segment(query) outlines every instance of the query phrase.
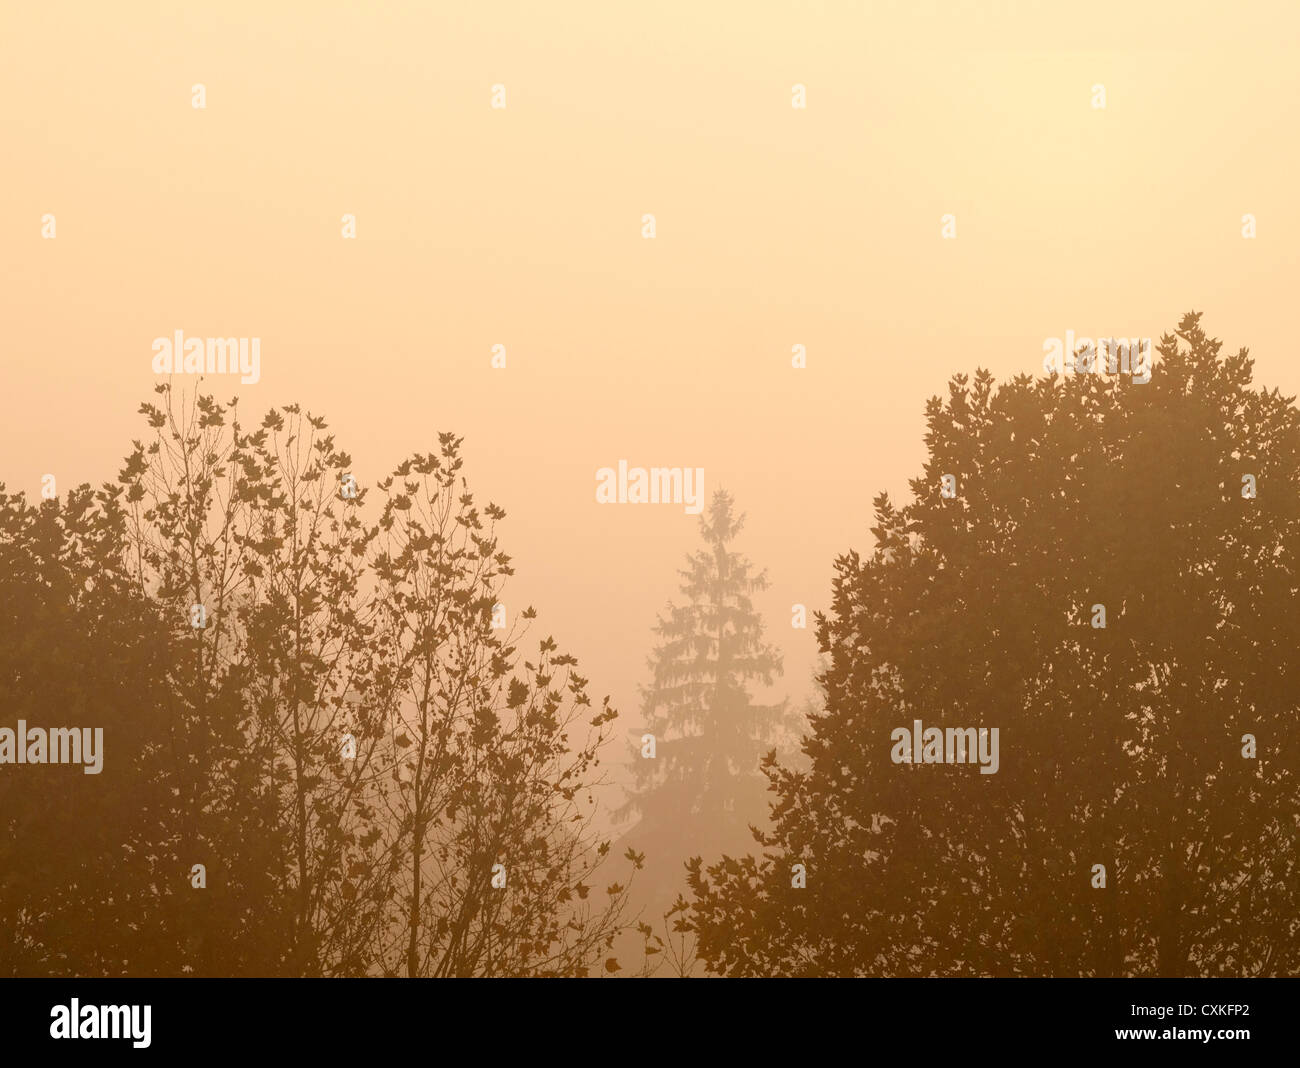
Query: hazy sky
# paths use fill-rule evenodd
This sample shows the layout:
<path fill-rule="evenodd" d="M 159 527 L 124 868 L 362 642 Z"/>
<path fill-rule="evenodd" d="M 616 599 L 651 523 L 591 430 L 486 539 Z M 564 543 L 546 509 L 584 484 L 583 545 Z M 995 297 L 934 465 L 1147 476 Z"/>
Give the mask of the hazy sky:
<path fill-rule="evenodd" d="M 1291 332 L 1296 277 L 1300 10 L 1295 4 L 1061 3 L 365 3 L 0 3 L 0 356 L 6 405 L 0 428 L 0 481 L 36 495 L 47 471 L 65 488 L 112 477 L 142 424 L 135 408 L 152 393 L 151 340 L 173 333 L 261 338 L 261 381 L 215 383 L 218 396 L 241 395 L 247 418 L 292 400 L 326 416 L 368 483 L 448 428 L 464 436 L 471 486 L 507 509 L 502 541 L 519 568 L 506 605 L 529 603 L 632 724 L 655 614 L 675 590 L 682 556 L 697 545 L 697 521 L 680 506 L 597 505 L 595 470 L 612 465 L 704 467 L 706 491 L 725 485 L 750 519 L 740 547 L 768 569 L 773 587 L 760 601 L 795 694 L 805 694 L 816 651 L 813 632 L 790 629 L 790 604 L 825 605 L 837 553 L 870 547 L 870 500 L 882 488 L 901 499 L 923 461 L 923 405 L 957 370 L 1040 371 L 1045 338 L 1082 335 L 1160 336 L 1191 308 L 1231 348 L 1250 346 L 1260 381 L 1300 392 Z M 956 215 L 957 240 L 941 239 L 943 214 Z M 1258 237 L 1241 238 L 1243 214 L 1256 215 Z M 806 345 L 807 368 L 791 368 L 792 345 Z M 356 240 L 341 238 L 343 214 L 356 215 Z M 506 346 L 507 368 L 490 367 L 494 344 Z M 794 84 L 806 85 L 806 109 L 791 107 Z M 44 214 L 56 216 L 57 238 L 42 239 Z M 644 213 L 656 215 L 657 237 L 642 238 Z M 205 85 L 206 108 L 192 108 L 193 84 Z M 506 108 L 490 107 L 495 84 L 505 85 Z"/>

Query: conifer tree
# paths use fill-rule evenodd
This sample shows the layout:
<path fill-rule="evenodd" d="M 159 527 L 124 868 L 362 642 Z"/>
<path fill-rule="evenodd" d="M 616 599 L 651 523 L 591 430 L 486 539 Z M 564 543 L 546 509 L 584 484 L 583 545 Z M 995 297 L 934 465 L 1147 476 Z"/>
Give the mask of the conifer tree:
<path fill-rule="evenodd" d="M 635 785 L 619 817 L 639 813 L 645 827 L 666 829 L 707 828 L 727 840 L 749 841 L 746 825 L 764 819 L 766 780 L 760 766 L 765 752 L 774 748 L 787 717 L 787 704 L 757 704 L 752 691 L 759 686 L 769 686 L 783 672 L 779 651 L 763 641 L 763 624 L 751 597 L 767 587 L 767 576 L 731 546 L 743 527 L 744 516 L 735 514 L 733 497 L 719 489 L 700 523 L 704 547 L 690 555 L 681 573 L 684 603 L 670 604 L 655 629 L 661 640 L 648 662 L 654 679 L 643 691 L 643 725 L 632 730 Z M 646 757 L 646 734 L 654 736 L 654 758 Z"/>

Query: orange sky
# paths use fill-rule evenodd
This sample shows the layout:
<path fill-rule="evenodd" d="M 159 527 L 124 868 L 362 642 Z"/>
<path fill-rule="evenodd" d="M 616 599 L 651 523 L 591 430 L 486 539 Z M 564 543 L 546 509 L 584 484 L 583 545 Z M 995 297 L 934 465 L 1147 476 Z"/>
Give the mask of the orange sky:
<path fill-rule="evenodd" d="M 993 3 L 332 4 L 328 3 L 3 4 L 0 8 L 0 355 L 6 404 L 0 431 L 0 481 L 36 495 L 46 471 L 63 487 L 112 477 L 142 424 L 134 410 L 152 391 L 151 340 L 173 333 L 261 338 L 261 381 L 217 386 L 253 411 L 295 400 L 326 416 L 369 483 L 447 428 L 464 435 L 470 484 L 508 510 L 503 539 L 519 570 L 506 604 L 528 603 L 632 724 L 655 614 L 675 591 L 681 557 L 697 545 L 696 521 L 677 506 L 596 505 L 595 470 L 618 465 L 704 467 L 706 490 L 728 487 L 750 519 L 741 547 L 769 570 L 773 588 L 758 602 L 786 659 L 789 692 L 807 693 L 816 639 L 789 626 L 791 603 L 826 604 L 835 554 L 869 546 L 870 498 L 883 488 L 900 498 L 922 463 L 923 403 L 955 372 L 985 365 L 1000 377 L 1040 369 L 1045 339 L 1066 334 L 1159 336 L 1193 307 L 1229 346 L 1249 345 L 1260 381 L 1300 393 L 1289 323 L 1296 277 L 1300 8 L 1292 5 Z M 340 238 L 342 214 L 357 216 L 357 240 Z M 807 346 L 808 368 L 790 368 L 791 345 Z M 940 239 L 943 214 L 957 216 L 957 240 Z M 1258 238 L 1242 240 L 1241 216 L 1257 216 Z M 791 108 L 793 84 L 807 85 L 807 109 Z M 656 215 L 658 237 L 641 238 L 642 214 Z M 206 86 L 207 108 L 191 108 L 192 84 Z M 43 214 L 56 215 L 57 238 L 41 238 Z M 505 370 L 489 366 L 496 343 L 508 350 Z M 496 83 L 506 86 L 506 109 L 489 107 Z M 1091 107 L 1093 84 L 1105 85 L 1106 109 Z"/>

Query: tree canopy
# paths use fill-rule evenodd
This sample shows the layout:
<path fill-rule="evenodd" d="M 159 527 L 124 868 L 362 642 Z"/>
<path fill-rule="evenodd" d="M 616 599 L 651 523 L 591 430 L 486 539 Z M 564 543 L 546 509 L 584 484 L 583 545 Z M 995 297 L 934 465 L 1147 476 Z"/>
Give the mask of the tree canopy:
<path fill-rule="evenodd" d="M 769 764 L 774 824 L 757 855 L 691 862 L 692 921 L 707 968 L 724 975 L 1006 974 L 1165 975 L 1293 974 L 1300 969 L 1300 881 L 1297 876 L 1300 619 L 1300 419 L 1292 399 L 1253 385 L 1249 353 L 1224 354 L 1191 313 L 1161 342 L 1150 382 L 1097 374 L 1019 376 L 999 386 L 984 371 L 952 378 L 947 396 L 926 406 L 928 461 L 901 509 L 882 494 L 875 501 L 874 550 L 839 557 L 830 609 L 817 617 L 826 699 L 804 742 L 807 771 Z M 891 732 L 919 720 L 927 727 L 1000 729 L 1000 768 L 990 775 L 969 764 L 893 762 Z M 956 495 L 944 496 L 945 475 L 955 476 Z"/>
<path fill-rule="evenodd" d="M 162 384 L 157 401 L 141 406 L 150 434 L 135 444 L 115 484 L 35 505 L 0 491 L 0 690 L 5 706 L 41 726 L 104 726 L 105 767 L 94 779 L 62 767 L 0 778 L 0 961 L 16 974 L 583 975 L 608 965 L 637 856 L 610 872 L 609 844 L 592 829 L 599 750 L 616 715 L 607 700 L 594 706 L 576 660 L 547 635 L 526 654 L 522 643 L 536 613 L 526 606 L 506 615 L 500 598 L 513 567 L 496 534 L 503 509 L 478 505 L 462 474 L 461 439 L 442 433 L 436 452 L 412 456 L 376 487 L 383 500 L 377 515 L 324 420 L 292 405 L 269 411 L 254 430 L 242 424 L 237 407 L 200 393 L 187 401 Z"/>

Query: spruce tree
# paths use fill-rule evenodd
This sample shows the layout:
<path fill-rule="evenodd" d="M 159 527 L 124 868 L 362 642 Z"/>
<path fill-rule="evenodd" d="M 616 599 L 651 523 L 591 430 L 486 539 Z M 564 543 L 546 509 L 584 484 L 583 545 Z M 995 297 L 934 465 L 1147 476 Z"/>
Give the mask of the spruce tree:
<path fill-rule="evenodd" d="M 719 489 L 700 523 L 705 547 L 689 555 L 681 574 L 684 603 L 670 605 L 654 629 L 661 640 L 648 661 L 654 680 L 643 690 L 642 725 L 631 730 L 635 785 L 619 815 L 641 814 L 642 827 L 686 835 L 693 846 L 706 841 L 748 842 L 747 825 L 764 820 L 767 781 L 760 768 L 764 754 L 775 747 L 788 716 L 786 703 L 757 704 L 750 691 L 759 685 L 768 686 L 783 672 L 779 651 L 763 641 L 763 624 L 751 597 L 767 587 L 767 576 L 731 546 L 743 527 L 744 515 L 735 515 L 733 497 Z M 645 734 L 654 735 L 655 757 L 645 757 Z"/>

